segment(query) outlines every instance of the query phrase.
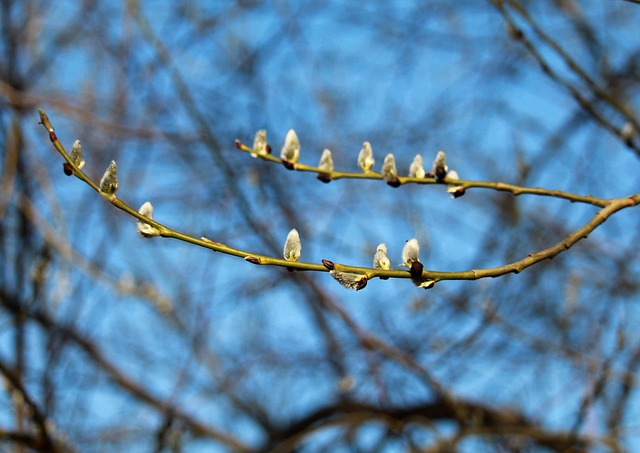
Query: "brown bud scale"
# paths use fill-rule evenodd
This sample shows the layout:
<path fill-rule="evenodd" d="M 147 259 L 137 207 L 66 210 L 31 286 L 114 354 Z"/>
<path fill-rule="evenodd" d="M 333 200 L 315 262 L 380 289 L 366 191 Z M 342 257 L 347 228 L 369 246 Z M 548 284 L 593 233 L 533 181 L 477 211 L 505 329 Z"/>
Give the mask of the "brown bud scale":
<path fill-rule="evenodd" d="M 462 197 L 466 192 L 465 188 L 463 186 L 452 193 L 453 197 L 456 198 Z"/>
<path fill-rule="evenodd" d="M 399 187 L 401 184 L 400 180 L 396 177 L 394 177 L 388 181 L 387 182 L 388 185 L 395 188 Z"/>
<path fill-rule="evenodd" d="M 335 266 L 335 264 L 331 261 L 324 259 L 323 258 L 322 263 L 328 270 L 334 270 Z"/>
<path fill-rule="evenodd" d="M 332 179 L 330 175 L 325 174 L 321 173 L 318 173 L 318 175 L 316 177 L 318 180 L 324 183 L 328 183 L 331 182 Z"/>
<path fill-rule="evenodd" d="M 358 291 L 366 287 L 368 282 L 368 279 L 365 277 L 358 281 L 358 283 L 356 287 L 356 291 Z"/>
<path fill-rule="evenodd" d="M 73 173 L 73 169 L 71 166 L 68 162 L 64 162 L 63 164 L 63 168 L 64 174 L 68 176 L 72 176 L 74 172 Z"/>
<path fill-rule="evenodd" d="M 424 266 L 423 265 L 420 261 L 417 260 L 412 263 L 410 270 L 410 274 L 413 279 L 417 279 L 421 278 Z"/>

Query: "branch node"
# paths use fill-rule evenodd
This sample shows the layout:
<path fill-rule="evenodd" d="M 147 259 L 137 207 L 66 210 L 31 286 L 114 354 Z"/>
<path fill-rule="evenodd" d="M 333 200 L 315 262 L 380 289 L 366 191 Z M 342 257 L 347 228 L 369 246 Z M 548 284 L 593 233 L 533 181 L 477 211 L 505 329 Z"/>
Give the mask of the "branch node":
<path fill-rule="evenodd" d="M 260 265 L 262 264 L 262 262 L 260 258 L 252 256 L 247 256 L 243 259 L 246 261 L 253 264 Z"/>
<path fill-rule="evenodd" d="M 391 177 L 386 183 L 390 186 L 396 188 L 400 186 L 402 184 L 398 177 Z"/>
<path fill-rule="evenodd" d="M 72 166 L 67 162 L 64 162 L 63 165 L 63 171 L 66 176 L 71 176 L 74 174 Z"/>

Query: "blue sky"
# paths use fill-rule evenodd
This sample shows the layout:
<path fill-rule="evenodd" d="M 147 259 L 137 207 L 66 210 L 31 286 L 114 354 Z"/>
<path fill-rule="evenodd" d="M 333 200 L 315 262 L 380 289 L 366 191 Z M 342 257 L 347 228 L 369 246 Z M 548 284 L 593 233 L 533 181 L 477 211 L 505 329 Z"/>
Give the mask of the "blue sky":
<path fill-rule="evenodd" d="M 301 143 L 301 162 L 315 165 L 325 147 L 332 149 L 337 169 L 354 171 L 362 141 L 371 141 L 379 170 L 386 153 L 393 152 L 400 172 L 406 172 L 415 153 L 423 154 L 427 167 L 441 148 L 462 178 L 517 183 L 523 163 L 534 165 L 521 184 L 617 198 L 638 191 L 639 159 L 618 139 L 587 119 L 576 131 L 562 128 L 583 113 L 568 93 L 543 74 L 518 43 L 507 38 L 504 23 L 494 8 L 472 2 L 459 7 L 408 1 L 361 5 L 337 2 L 266 2 L 244 8 L 233 2 L 195 2 L 184 8 L 171 2 L 141 2 L 142 10 L 154 33 L 170 51 L 173 63 L 217 143 L 207 143 L 193 113 L 183 105 L 171 76 L 122 4 L 99 4 L 69 46 L 64 48 L 34 88 L 67 148 L 78 137 L 84 142 L 87 173 L 98 180 L 111 158 L 118 161 L 121 198 L 136 208 L 151 199 L 157 220 L 196 237 L 203 236 L 258 253 L 279 255 L 289 228 L 301 231 L 304 261 L 318 262 L 323 258 L 356 265 L 369 265 L 378 242 L 387 242 L 392 263 L 398 265 L 405 240 L 417 236 L 426 268 L 437 270 L 463 270 L 496 266 L 559 242 L 563 231 L 581 227 L 597 210 L 592 207 L 522 195 L 509 206 L 508 195 L 475 189 L 453 201 L 441 186 L 410 186 L 393 189 L 377 181 L 335 181 L 325 186 L 311 174 L 290 172 L 234 150 L 235 137 L 251 144 L 255 131 L 266 127 L 274 152 L 278 153 L 288 129 L 296 129 Z M 135 235 L 135 222 L 113 208 L 77 180 L 62 176 L 61 163 L 35 118 L 29 131 L 30 161 L 42 167 L 41 211 L 81 254 L 95 261 L 112 280 L 152 285 L 182 312 L 190 333 L 199 332 L 228 370 L 264 370 L 239 377 L 236 385 L 248 395 L 262 395 L 285 415 L 335 397 L 334 373 L 323 355 L 324 344 L 298 274 L 275 268 L 258 268 L 239 259 L 165 240 L 142 240 Z M 510 345 L 490 356 L 505 334 L 499 329 L 487 333 L 474 348 L 458 350 L 466 369 L 453 370 L 438 348 L 462 339 L 482 321 L 482 303 L 497 303 L 511 321 L 527 320 L 521 327 L 543 337 L 549 334 L 524 302 L 522 292 L 537 290 L 550 306 L 561 307 L 568 275 L 580 280 L 582 305 L 598 294 L 597 279 L 589 280 L 609 256 L 617 256 L 636 243 L 637 215 L 629 209 L 609 220 L 588 239 L 602 245 L 601 255 L 582 245 L 547 265 L 558 266 L 556 279 L 523 275 L 482 282 L 442 282 L 429 292 L 414 288 L 408 280 L 373 281 L 358 294 L 339 287 L 327 273 L 311 276 L 360 325 L 395 342 L 406 336 L 422 348 L 416 355 L 462 395 L 516 405 L 534 416 L 546 416 L 545 401 L 555 402 L 549 423 L 562 427 L 567 407 L 556 402 L 570 379 L 587 378 L 566 361 L 545 363 L 543 395 L 538 398 L 521 394 L 536 387 L 535 364 L 516 362 L 520 345 Z M 127 372 L 206 419 L 256 440 L 258 429 L 244 418 L 225 420 L 227 404 L 208 380 L 218 383 L 169 321 L 143 298 L 127 296 L 69 266 L 60 265 L 58 282 L 68 278 L 71 288 L 58 308 L 61 317 L 73 319 L 115 358 L 142 357 L 140 361 L 125 361 Z M 637 45 L 630 37 L 640 9 L 631 4 L 588 2 L 585 19 L 596 26 L 614 70 Z M 538 5 L 534 16 L 587 70 L 592 58 L 565 16 L 549 16 L 554 10 Z M 376 383 L 366 378 L 368 362 L 348 330 L 332 317 L 337 337 L 354 348 L 348 361 L 359 396 L 376 397 Z M 90 390 L 100 408 L 110 405 L 114 413 L 103 413 L 106 427 L 124 413 L 147 413 L 107 384 Z M 424 398 L 426 393 L 409 373 L 389 364 L 388 379 L 405 388 L 389 397 L 394 401 Z M 62 2 L 53 14 L 42 16 L 42 40 L 64 25 L 75 2 Z M 612 304 L 615 317 L 635 319 L 631 295 L 617 295 Z M 574 78 L 548 47 L 539 45 L 561 75 Z M 267 233 L 259 234 L 246 224 L 249 215 Z M 317 376 L 313 365 L 297 368 L 295 359 L 317 361 Z M 506 382 L 512 369 L 522 378 L 516 385 Z M 91 114 L 102 121 L 100 128 L 91 126 Z M 140 427 L 158 421 L 140 417 Z M 580 397 L 574 393 L 569 411 Z M 504 392 L 490 385 L 497 380 Z"/>

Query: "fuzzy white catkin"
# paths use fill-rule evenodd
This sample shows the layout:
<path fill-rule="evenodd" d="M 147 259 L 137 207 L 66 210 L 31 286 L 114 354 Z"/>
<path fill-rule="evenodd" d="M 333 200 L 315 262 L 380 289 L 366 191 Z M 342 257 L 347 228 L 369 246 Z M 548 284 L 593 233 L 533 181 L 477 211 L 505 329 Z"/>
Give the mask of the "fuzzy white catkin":
<path fill-rule="evenodd" d="M 363 172 L 368 172 L 372 168 L 375 163 L 375 161 L 373 157 L 372 148 L 369 142 L 365 141 L 358 156 L 358 164 L 360 168 L 361 168 Z"/>
<path fill-rule="evenodd" d="M 382 243 L 378 245 L 374 258 L 373 263 L 373 267 L 377 269 L 388 270 L 390 269 L 390 261 L 387 255 L 387 249 L 386 244 Z"/>
<path fill-rule="evenodd" d="M 413 238 L 405 243 L 402 253 L 402 261 L 403 261 L 402 265 L 411 268 L 412 264 L 416 261 L 418 261 L 419 245 L 417 239 Z"/>
<path fill-rule="evenodd" d="M 382 168 L 382 175 L 385 181 L 388 182 L 392 180 L 397 177 L 397 172 L 394 155 L 390 153 L 385 156 Z"/>
<path fill-rule="evenodd" d="M 142 221 L 138 221 L 136 225 L 136 229 L 139 236 L 146 238 L 157 236 L 160 234 L 160 231 L 154 227 Z M 140 208 L 138 212 L 145 217 L 153 220 L 153 207 L 151 203 L 147 200 Z"/>
<path fill-rule="evenodd" d="M 328 149 L 324 149 L 320 159 L 319 166 L 320 169 L 328 171 L 333 171 L 334 167 L 334 165 L 331 151 Z"/>
<path fill-rule="evenodd" d="M 448 168 L 446 164 L 446 156 L 445 152 L 441 150 L 437 154 L 436 158 L 434 159 L 433 166 L 433 171 L 435 174 L 437 168 L 439 167 L 444 168 L 445 174 L 448 170 Z"/>
<path fill-rule="evenodd" d="M 452 194 L 453 199 L 464 194 L 464 186 L 460 185 L 452 184 L 447 184 L 447 192 Z M 455 170 L 451 170 L 447 175 L 447 178 L 451 180 L 458 180 L 460 179 L 458 174 Z"/>
<path fill-rule="evenodd" d="M 73 144 L 70 154 L 70 158 L 73 163 L 80 169 L 84 168 L 85 162 L 82 153 L 82 148 L 80 140 L 76 140 Z"/>
<path fill-rule="evenodd" d="M 342 272 L 334 270 L 330 270 L 330 275 L 344 287 L 348 289 L 353 289 L 357 291 L 365 287 L 367 280 L 366 276 L 358 274 Z"/>
<path fill-rule="evenodd" d="M 451 180 L 458 180 L 460 179 L 458 174 L 455 170 L 451 170 L 451 171 L 447 173 L 447 178 Z M 450 193 L 454 192 L 461 186 L 457 186 L 452 184 L 448 184 L 447 187 L 447 191 Z"/>
<path fill-rule="evenodd" d="M 288 234 L 285 243 L 283 253 L 284 259 L 290 261 L 298 261 L 301 255 L 301 243 L 298 231 L 294 227 Z"/>
<path fill-rule="evenodd" d="M 424 178 L 425 174 L 426 174 L 423 165 L 423 160 L 421 155 L 417 154 L 414 158 L 410 166 L 409 173 L 409 177 L 420 178 Z"/>
<path fill-rule="evenodd" d="M 296 163 L 299 158 L 300 146 L 299 141 L 297 135 L 293 129 L 290 129 L 287 134 L 285 139 L 285 143 L 281 151 L 281 159 L 292 163 Z"/>
<path fill-rule="evenodd" d="M 110 195 L 115 194 L 118 188 L 117 171 L 116 161 L 112 161 L 100 181 L 100 189 L 102 192 Z"/>
<path fill-rule="evenodd" d="M 257 157 L 259 155 L 263 155 L 267 154 L 267 134 L 266 130 L 262 129 L 257 132 L 254 139 L 253 146 L 253 152 L 250 154 L 254 157 Z"/>

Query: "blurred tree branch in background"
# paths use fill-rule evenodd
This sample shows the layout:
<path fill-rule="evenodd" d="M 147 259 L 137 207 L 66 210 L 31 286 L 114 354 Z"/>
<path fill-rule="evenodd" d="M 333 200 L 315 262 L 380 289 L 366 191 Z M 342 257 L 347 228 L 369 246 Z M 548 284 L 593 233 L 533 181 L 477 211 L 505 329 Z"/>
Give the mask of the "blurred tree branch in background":
<path fill-rule="evenodd" d="M 9 0 L 0 4 L 0 323 L 0 375 L 0 446 L 8 451 L 405 451 L 428 452 L 637 451 L 638 369 L 639 224 L 638 194 L 640 42 L 635 38 L 640 9 L 631 2 L 523 1 L 511 0 L 361 4 L 338 2 L 128 2 Z M 240 143 L 256 160 L 234 149 L 233 139 L 252 137 L 256 130 L 269 130 L 272 155 Z M 42 105 L 56 126 L 43 122 L 66 167 L 44 138 L 35 110 Z M 440 148 L 459 178 L 428 166 Z M 290 128 L 301 137 L 300 151 L 278 152 Z M 390 268 L 371 266 L 379 243 L 386 243 Z M 375 146 L 375 168 L 357 158 L 365 140 Z M 292 228 L 300 233 L 302 253 L 293 242 L 282 260 L 284 239 Z M 73 173 L 111 202 L 107 203 L 65 174 Z M 325 271 L 335 276 L 364 291 L 345 291 Z M 171 237 L 181 241 L 140 240 L 140 235 Z M 86 166 L 72 152 L 79 137 Z M 416 174 L 415 155 L 421 154 L 426 168 Z M 425 291 L 407 284 L 406 277 L 432 289 Z M 412 237 L 421 250 L 402 250 Z M 154 208 L 136 209 L 150 199 Z"/>

